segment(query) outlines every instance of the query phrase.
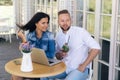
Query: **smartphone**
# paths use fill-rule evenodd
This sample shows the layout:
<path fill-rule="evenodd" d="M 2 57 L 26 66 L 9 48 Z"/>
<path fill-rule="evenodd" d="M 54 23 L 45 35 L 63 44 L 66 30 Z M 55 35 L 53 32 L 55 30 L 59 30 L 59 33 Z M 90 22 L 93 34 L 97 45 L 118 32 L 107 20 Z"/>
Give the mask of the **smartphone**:
<path fill-rule="evenodd" d="M 16 65 L 20 65 L 21 63 L 21 61 L 19 60 L 15 60 L 13 61 Z"/>

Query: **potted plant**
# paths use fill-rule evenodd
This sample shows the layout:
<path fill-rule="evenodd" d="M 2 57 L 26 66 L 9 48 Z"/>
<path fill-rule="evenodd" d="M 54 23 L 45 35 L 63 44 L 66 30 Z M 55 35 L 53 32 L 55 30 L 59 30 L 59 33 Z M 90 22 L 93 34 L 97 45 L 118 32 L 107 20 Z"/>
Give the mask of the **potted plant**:
<path fill-rule="evenodd" d="M 62 47 L 62 51 L 67 53 L 69 50 L 69 48 L 68 44 L 70 39 L 70 36 L 67 36 L 66 39 L 66 41 Z"/>
<path fill-rule="evenodd" d="M 62 51 L 64 52 L 68 52 L 69 50 L 69 48 L 68 43 L 65 43 L 62 47 Z"/>
<path fill-rule="evenodd" d="M 32 61 L 31 59 L 32 47 L 29 43 L 30 42 L 25 42 L 27 43 L 22 43 L 20 47 L 21 51 L 22 55 L 23 54 L 21 67 L 21 71 L 25 72 L 29 72 L 33 70 Z"/>

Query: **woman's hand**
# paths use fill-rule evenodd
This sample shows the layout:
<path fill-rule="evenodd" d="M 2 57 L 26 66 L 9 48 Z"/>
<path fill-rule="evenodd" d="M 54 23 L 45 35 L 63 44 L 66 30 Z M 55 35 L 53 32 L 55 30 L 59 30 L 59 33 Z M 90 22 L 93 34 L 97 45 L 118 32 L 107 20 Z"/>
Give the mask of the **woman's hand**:
<path fill-rule="evenodd" d="M 22 39 L 22 43 L 26 43 L 27 41 L 25 35 L 24 35 L 22 30 L 19 30 L 17 34 L 19 38 L 20 37 Z"/>

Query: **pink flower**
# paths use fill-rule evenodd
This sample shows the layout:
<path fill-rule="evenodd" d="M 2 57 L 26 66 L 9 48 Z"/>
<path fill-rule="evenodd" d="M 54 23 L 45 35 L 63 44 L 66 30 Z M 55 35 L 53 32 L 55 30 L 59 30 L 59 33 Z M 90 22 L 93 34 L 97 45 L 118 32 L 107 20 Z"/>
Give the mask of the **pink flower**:
<path fill-rule="evenodd" d="M 32 45 L 29 44 L 29 42 L 25 43 L 22 43 L 20 47 L 21 47 L 22 52 L 27 53 L 31 52 L 32 50 Z"/>

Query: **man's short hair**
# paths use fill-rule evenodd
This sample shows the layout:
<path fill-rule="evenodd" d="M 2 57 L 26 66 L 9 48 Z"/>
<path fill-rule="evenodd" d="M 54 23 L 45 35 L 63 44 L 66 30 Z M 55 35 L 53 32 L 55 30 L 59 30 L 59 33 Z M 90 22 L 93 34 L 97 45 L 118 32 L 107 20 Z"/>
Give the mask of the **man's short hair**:
<path fill-rule="evenodd" d="M 58 16 L 61 14 L 69 14 L 70 15 L 69 11 L 65 9 L 63 10 L 62 10 L 58 12 Z"/>

